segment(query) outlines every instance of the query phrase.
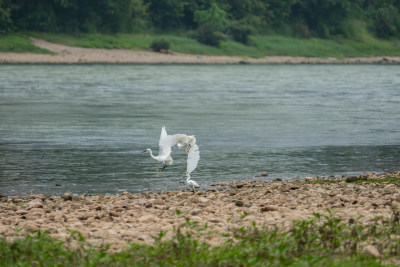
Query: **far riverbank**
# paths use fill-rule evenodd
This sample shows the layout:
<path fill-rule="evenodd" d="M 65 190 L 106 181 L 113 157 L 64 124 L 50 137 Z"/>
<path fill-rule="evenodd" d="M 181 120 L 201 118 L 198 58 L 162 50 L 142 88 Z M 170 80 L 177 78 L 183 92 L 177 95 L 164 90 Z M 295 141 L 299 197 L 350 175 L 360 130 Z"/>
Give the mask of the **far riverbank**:
<path fill-rule="evenodd" d="M 326 58 L 304 57 L 274 56 L 268 56 L 261 58 L 249 58 L 233 56 L 215 56 L 195 54 L 186 54 L 169 51 L 165 53 L 160 53 L 148 51 L 137 51 L 125 49 L 108 49 L 86 48 L 76 47 L 53 43 L 44 40 L 32 38 L 33 44 L 41 48 L 51 51 L 54 54 L 17 53 L 0 52 L 0 64 L 95 64 L 99 63 L 104 64 L 396 64 L 400 64 L 400 57 L 383 56 L 344 58 Z"/>

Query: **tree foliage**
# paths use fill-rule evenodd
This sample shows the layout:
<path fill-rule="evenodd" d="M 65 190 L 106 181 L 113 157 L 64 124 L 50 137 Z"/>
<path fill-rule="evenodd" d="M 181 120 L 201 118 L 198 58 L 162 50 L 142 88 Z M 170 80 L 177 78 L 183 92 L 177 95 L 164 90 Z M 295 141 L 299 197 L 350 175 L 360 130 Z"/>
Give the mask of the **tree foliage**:
<path fill-rule="evenodd" d="M 368 31 L 378 37 L 383 38 L 400 38 L 400 0 L 214 0 L 210 1 L 202 0 L 0 0 L 0 33 L 23 31 L 56 32 L 77 34 L 82 33 L 97 33 L 136 32 L 153 30 L 168 31 L 194 31 L 205 36 L 219 37 L 229 35 L 236 40 L 245 43 L 249 34 L 254 33 L 267 33 L 288 34 L 302 38 L 316 37 L 327 38 L 338 36 L 348 37 L 353 31 L 349 30 L 349 21 L 361 21 L 360 25 L 366 25 Z"/>

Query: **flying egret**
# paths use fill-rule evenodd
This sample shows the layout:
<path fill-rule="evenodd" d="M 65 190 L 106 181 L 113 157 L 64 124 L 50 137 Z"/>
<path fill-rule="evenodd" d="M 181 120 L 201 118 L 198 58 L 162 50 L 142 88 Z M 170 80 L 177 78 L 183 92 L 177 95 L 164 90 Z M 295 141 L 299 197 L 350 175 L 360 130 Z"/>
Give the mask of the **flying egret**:
<path fill-rule="evenodd" d="M 198 162 L 200 158 L 199 148 L 196 143 L 192 143 L 190 149 L 189 147 L 189 151 L 187 161 L 186 180 L 187 185 L 191 188 L 192 188 L 194 194 L 195 187 L 196 188 L 200 188 L 200 185 L 196 182 L 195 181 L 190 179 L 190 174 L 194 171 L 198 164 Z"/>
<path fill-rule="evenodd" d="M 173 143 L 178 145 L 179 148 L 185 147 L 186 148 L 186 152 L 189 153 L 190 148 L 196 143 L 196 139 L 194 135 L 193 136 L 189 136 L 185 134 L 175 134 L 171 137 Z"/>
<path fill-rule="evenodd" d="M 154 156 L 151 149 L 149 148 L 148 148 L 141 153 L 148 152 L 149 152 L 151 157 L 157 161 L 163 163 L 163 167 L 160 171 L 160 174 L 166 167 L 167 169 L 167 163 L 172 166 L 173 160 L 171 156 L 171 147 L 175 144 L 171 137 L 173 136 L 167 134 L 165 127 L 166 126 L 163 126 L 161 132 L 159 143 L 159 152 L 158 156 Z"/>

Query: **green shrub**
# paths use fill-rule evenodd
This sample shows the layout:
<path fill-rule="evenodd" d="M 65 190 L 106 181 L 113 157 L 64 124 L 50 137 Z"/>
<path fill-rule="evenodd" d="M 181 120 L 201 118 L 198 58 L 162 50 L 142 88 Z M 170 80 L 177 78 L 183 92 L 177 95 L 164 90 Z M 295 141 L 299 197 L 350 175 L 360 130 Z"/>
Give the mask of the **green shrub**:
<path fill-rule="evenodd" d="M 226 39 L 226 35 L 220 32 L 215 30 L 214 27 L 208 24 L 204 24 L 200 26 L 199 27 L 196 34 L 196 40 L 201 43 L 207 45 L 216 47 L 220 47 L 220 42 Z"/>
<path fill-rule="evenodd" d="M 157 39 L 152 42 L 150 46 L 150 47 L 153 51 L 160 52 L 163 50 L 169 50 L 170 46 L 169 42 L 166 40 L 162 38 L 161 39 Z"/>
<path fill-rule="evenodd" d="M 230 33 L 235 41 L 239 42 L 243 44 L 247 44 L 248 42 L 249 36 L 252 32 L 252 28 L 249 26 L 237 21 L 238 22 L 233 22 L 230 26 Z"/>

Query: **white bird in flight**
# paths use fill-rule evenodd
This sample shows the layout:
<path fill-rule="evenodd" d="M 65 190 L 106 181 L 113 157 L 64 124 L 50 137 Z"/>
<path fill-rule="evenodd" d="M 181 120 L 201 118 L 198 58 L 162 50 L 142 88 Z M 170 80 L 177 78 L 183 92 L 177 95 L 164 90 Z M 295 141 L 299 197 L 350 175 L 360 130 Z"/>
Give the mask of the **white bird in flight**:
<path fill-rule="evenodd" d="M 171 147 L 173 146 L 171 136 L 167 135 L 167 133 L 164 126 L 163 125 L 161 132 L 159 143 L 159 152 L 158 156 L 154 156 L 151 149 L 149 148 L 148 148 L 141 153 L 148 152 L 149 152 L 151 157 L 157 161 L 163 163 L 163 167 L 160 171 L 160 174 L 166 167 L 167 169 L 167 163 L 172 166 L 173 160 L 171 156 Z M 158 171 L 159 169 L 155 170 Z"/>
<path fill-rule="evenodd" d="M 171 147 L 177 144 L 179 148 L 185 147 L 188 155 L 187 161 L 186 180 L 187 185 L 192 189 L 194 194 L 195 188 L 201 187 L 198 183 L 190 179 L 190 174 L 194 171 L 198 164 L 200 157 L 199 148 L 196 143 L 196 139 L 195 136 L 189 136 L 185 134 L 180 134 L 168 135 L 166 131 L 165 126 L 163 126 L 161 132 L 159 143 L 159 155 L 155 157 L 152 153 L 152 149 L 148 148 L 142 152 L 149 152 L 151 157 L 156 160 L 163 163 L 163 167 L 160 171 L 160 174 L 167 167 L 167 163 L 172 166 L 173 160 L 171 154 Z"/>
<path fill-rule="evenodd" d="M 189 136 L 185 134 L 175 134 L 171 136 L 173 145 L 177 144 L 179 148 L 185 147 L 186 148 L 186 152 L 189 153 L 190 148 L 196 143 L 196 139 L 194 135 L 190 136 Z"/>
<path fill-rule="evenodd" d="M 186 180 L 187 185 L 191 188 L 192 188 L 194 194 L 195 188 L 200 188 L 200 185 L 196 182 L 195 181 L 190 179 L 190 174 L 194 171 L 198 164 L 200 157 L 199 149 L 197 145 L 198 144 L 192 143 L 190 149 L 189 147 L 189 151 L 187 161 Z"/>
<path fill-rule="evenodd" d="M 167 167 L 167 163 L 172 166 L 173 160 L 171 154 L 171 147 L 177 144 L 179 148 L 184 147 L 186 148 L 186 151 L 188 154 L 191 148 L 196 142 L 196 138 L 193 136 L 189 136 L 184 134 L 180 134 L 168 135 L 166 131 L 165 126 L 163 126 L 161 132 L 159 143 L 159 152 L 158 156 L 154 156 L 151 149 L 148 148 L 142 152 L 149 152 L 151 157 L 156 160 L 163 163 L 163 168 L 159 170 L 158 168 L 156 171 L 160 171 L 160 174 Z"/>

